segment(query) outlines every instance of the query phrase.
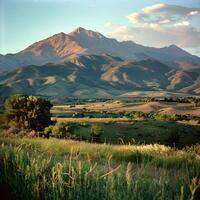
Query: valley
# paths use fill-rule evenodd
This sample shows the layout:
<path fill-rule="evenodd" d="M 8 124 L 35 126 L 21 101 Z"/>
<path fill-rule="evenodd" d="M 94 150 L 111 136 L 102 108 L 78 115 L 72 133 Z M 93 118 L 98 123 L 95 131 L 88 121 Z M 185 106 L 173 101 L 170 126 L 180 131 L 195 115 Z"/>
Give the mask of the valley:
<path fill-rule="evenodd" d="M 14 199 L 43 200 L 55 199 L 86 200 L 154 200 L 199 200 L 200 192 L 200 69 L 200 57 L 191 54 L 174 44 L 161 47 L 149 47 L 130 41 L 120 41 L 105 36 L 98 32 L 79 27 L 69 33 L 61 32 L 36 42 L 17 53 L 0 55 L 0 192 L 6 190 Z M 174 26 L 190 25 L 184 22 Z M 172 23 L 166 20 L 158 23 Z M 195 15 L 197 11 L 192 11 L 192 15 Z M 155 8 L 164 6 L 159 4 Z"/>

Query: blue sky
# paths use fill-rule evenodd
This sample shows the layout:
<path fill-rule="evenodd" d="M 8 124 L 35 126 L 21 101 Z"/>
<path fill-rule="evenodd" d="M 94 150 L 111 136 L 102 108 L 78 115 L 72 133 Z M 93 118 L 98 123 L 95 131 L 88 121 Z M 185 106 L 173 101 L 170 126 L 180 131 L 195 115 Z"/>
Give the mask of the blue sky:
<path fill-rule="evenodd" d="M 143 45 L 159 47 L 169 45 L 173 43 L 197 55 L 200 55 L 200 0 L 125 0 L 38 0 L 0 0 L 0 54 L 15 53 L 25 48 L 31 44 L 59 32 L 63 32 L 67 33 L 79 26 L 101 32 L 107 36 L 116 38 L 119 40 L 132 40 Z"/>

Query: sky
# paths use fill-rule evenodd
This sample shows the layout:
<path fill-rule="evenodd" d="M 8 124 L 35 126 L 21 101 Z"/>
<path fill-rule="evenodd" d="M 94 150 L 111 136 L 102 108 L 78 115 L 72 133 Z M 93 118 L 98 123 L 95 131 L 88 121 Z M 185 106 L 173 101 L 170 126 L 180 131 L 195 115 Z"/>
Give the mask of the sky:
<path fill-rule="evenodd" d="M 160 47 L 167 46 L 174 44 L 188 51 L 193 54 L 200 56 L 200 0 L 0 0 L 0 54 L 15 53 L 24 49 L 33 43 L 57 33 L 62 32 L 68 33 L 72 31 L 77 27 L 81 27 L 100 32 L 106 36 L 111 38 L 115 38 L 120 41 L 130 40 L 143 45 L 148 46 Z"/>

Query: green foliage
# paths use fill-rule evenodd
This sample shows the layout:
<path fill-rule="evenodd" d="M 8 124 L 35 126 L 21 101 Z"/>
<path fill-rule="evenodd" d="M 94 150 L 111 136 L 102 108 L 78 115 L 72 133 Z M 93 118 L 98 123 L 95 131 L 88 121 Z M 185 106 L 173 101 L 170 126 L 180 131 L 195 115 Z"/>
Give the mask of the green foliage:
<path fill-rule="evenodd" d="M 73 114 L 72 117 L 76 118 L 80 118 L 84 117 L 84 113 L 80 112 L 77 112 Z"/>
<path fill-rule="evenodd" d="M 176 130 L 171 130 L 167 136 L 166 141 L 166 142 L 171 143 L 178 143 L 180 139 L 180 135 L 179 131 L 175 129 Z"/>
<path fill-rule="evenodd" d="M 101 136 L 104 132 L 103 128 L 100 126 L 96 124 L 92 125 L 90 130 L 91 138 L 92 142 L 99 143 L 101 142 Z"/>
<path fill-rule="evenodd" d="M 166 114 L 155 113 L 154 115 L 154 119 L 159 120 L 163 120 L 176 121 L 180 119 L 180 116 L 176 114 L 174 114 L 168 115 L 170 114 L 166 115 Z"/>
<path fill-rule="evenodd" d="M 48 138 L 51 136 L 52 132 L 54 126 L 53 125 L 49 125 L 51 126 L 45 127 L 44 132 L 44 136 Z"/>
<path fill-rule="evenodd" d="M 104 131 L 101 126 L 100 126 L 96 124 L 95 124 L 91 126 L 90 132 L 92 136 L 101 136 L 104 132 Z"/>
<path fill-rule="evenodd" d="M 54 125 L 52 125 L 50 126 L 45 128 L 44 133 L 47 138 L 51 136 L 51 137 L 60 138 L 70 138 L 72 136 L 74 129 L 74 127 L 68 124 L 62 122 L 58 122 Z"/>
<path fill-rule="evenodd" d="M 195 106 L 198 107 L 200 107 L 200 100 L 199 102 L 195 102 Z"/>
<path fill-rule="evenodd" d="M 139 119 L 147 117 L 147 114 L 143 112 L 139 111 L 133 111 L 129 113 L 126 115 L 126 116 L 131 119 Z"/>
<path fill-rule="evenodd" d="M 10 126 L 14 126 L 18 127 L 22 129 L 26 129 L 40 131 L 44 129 L 46 127 L 51 124 L 50 114 L 50 110 L 52 106 L 52 105 L 49 101 L 33 96 L 15 95 L 8 98 L 5 103 L 5 114 Z"/>

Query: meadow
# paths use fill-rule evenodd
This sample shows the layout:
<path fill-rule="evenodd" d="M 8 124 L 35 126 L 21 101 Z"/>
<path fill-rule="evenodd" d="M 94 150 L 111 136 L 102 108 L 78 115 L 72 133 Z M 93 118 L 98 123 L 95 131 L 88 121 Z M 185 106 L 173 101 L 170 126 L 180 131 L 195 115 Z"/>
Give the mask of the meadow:
<path fill-rule="evenodd" d="M 7 185 L 7 193 L 11 194 L 12 199 L 26 199 L 30 200 L 45 199 L 59 200 L 57 199 L 82 200 L 159 200 L 199 200 L 200 194 L 200 128 L 198 107 L 194 107 L 191 103 L 157 102 L 138 102 L 106 101 L 107 102 L 84 103 L 61 105 L 55 105 L 51 110 L 54 125 L 49 125 L 54 127 L 49 135 L 45 135 L 45 129 L 41 132 L 20 129 L 15 133 L 13 128 L 9 128 L 5 121 L 5 115 L 0 116 L 0 192 L 3 185 Z M 183 112 L 187 112 L 194 109 L 197 115 L 193 112 L 189 115 L 182 116 L 175 113 L 168 115 L 161 113 L 165 108 L 160 106 L 177 106 L 176 110 Z M 91 130 L 95 126 L 100 127 L 101 133 L 99 136 L 98 144 L 94 142 Z M 58 131 L 64 131 L 63 135 Z"/>
<path fill-rule="evenodd" d="M 134 143 L 147 144 L 156 143 L 180 147 L 181 146 L 185 146 L 198 143 L 200 140 L 200 125 L 192 125 L 192 121 L 188 124 L 185 122 L 181 122 L 183 123 L 178 122 L 158 120 L 142 120 L 138 121 L 124 120 L 116 118 L 113 119 L 107 118 L 60 118 L 56 120 L 63 122 L 74 124 L 75 127 L 74 132 L 75 135 L 82 140 L 90 141 L 91 136 L 90 131 L 92 125 L 95 124 L 99 126 L 103 129 L 103 133 L 101 136 L 101 141 L 106 143 L 115 144 L 123 144 Z M 169 138 L 173 135 L 177 135 L 177 139 Z"/>
<path fill-rule="evenodd" d="M 93 124 L 98 124 L 104 131 L 101 137 L 103 142 L 114 144 L 120 144 L 132 142 L 145 144 L 154 143 L 158 143 L 168 145 L 175 145 L 180 147 L 198 143 L 200 140 L 200 107 L 196 107 L 191 103 L 169 102 L 155 101 L 145 102 L 141 101 L 109 100 L 108 101 L 88 102 L 70 103 L 63 105 L 54 105 L 51 111 L 53 116 L 53 120 L 66 123 L 74 123 L 76 128 L 74 132 L 76 136 L 83 140 L 90 141 L 90 129 Z M 162 118 L 165 116 L 175 116 L 175 118 Z M 177 138 L 170 138 L 171 136 L 176 134 Z M 130 117 L 130 113 L 134 113 L 134 117 Z M 144 116 L 148 114 L 148 118 Z M 177 119 L 175 115 L 179 116 Z"/>
<path fill-rule="evenodd" d="M 200 146 L 196 145 L 182 149 L 177 149 L 158 144 L 150 145 L 134 145 L 132 144 L 126 145 L 93 144 L 84 142 L 79 142 L 71 140 L 45 139 L 38 138 L 34 139 L 25 138 L 21 139 L 16 137 L 10 138 L 5 138 L 1 137 L 0 140 L 0 182 L 9 184 L 16 199 L 95 199 L 110 199 L 123 200 L 136 199 L 137 200 L 156 199 L 198 200 L 200 193 L 200 183 L 199 179 L 200 173 Z"/>

